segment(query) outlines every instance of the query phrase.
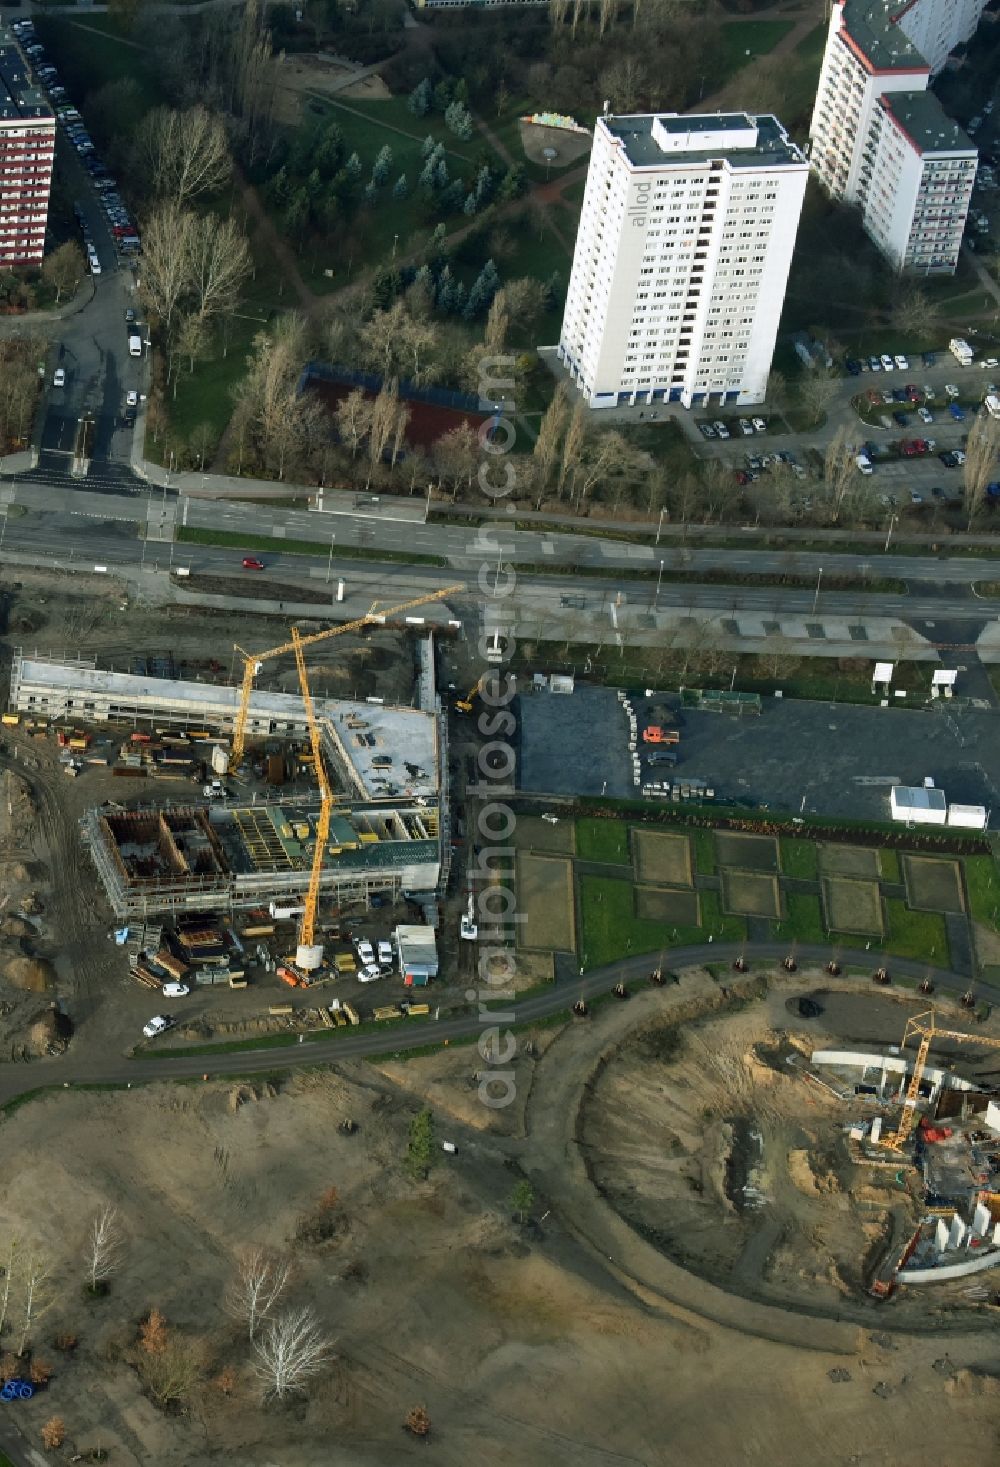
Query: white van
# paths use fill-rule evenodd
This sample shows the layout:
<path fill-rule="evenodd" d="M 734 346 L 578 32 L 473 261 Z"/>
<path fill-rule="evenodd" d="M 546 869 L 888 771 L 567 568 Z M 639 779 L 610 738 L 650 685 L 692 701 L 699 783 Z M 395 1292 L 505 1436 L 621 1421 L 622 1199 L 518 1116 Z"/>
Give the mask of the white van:
<path fill-rule="evenodd" d="M 859 453 L 856 457 L 856 466 L 861 474 L 867 476 L 873 474 L 873 466 L 867 455 L 863 453 Z"/>
<path fill-rule="evenodd" d="M 133 357 L 140 357 L 142 354 L 142 342 L 139 334 L 130 334 L 128 340 L 129 354 Z"/>
<path fill-rule="evenodd" d="M 995 394 L 991 394 L 986 396 L 984 403 L 986 409 L 989 415 L 996 419 L 1000 419 L 1000 396 Z"/>

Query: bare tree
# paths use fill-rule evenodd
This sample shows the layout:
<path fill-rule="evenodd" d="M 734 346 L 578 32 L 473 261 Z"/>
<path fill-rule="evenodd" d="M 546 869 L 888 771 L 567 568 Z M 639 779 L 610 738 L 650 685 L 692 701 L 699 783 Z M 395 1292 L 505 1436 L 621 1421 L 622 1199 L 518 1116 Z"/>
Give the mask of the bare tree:
<path fill-rule="evenodd" d="M 904 284 L 901 288 L 892 308 L 892 322 L 895 328 L 902 333 L 926 338 L 940 323 L 941 317 L 940 307 L 918 286 L 911 284 Z"/>
<path fill-rule="evenodd" d="M 137 138 L 137 147 L 154 195 L 161 200 L 182 207 L 204 195 L 219 192 L 231 175 L 232 161 L 223 119 L 200 104 L 182 112 L 162 107 L 149 112 L 140 126 Z"/>
<path fill-rule="evenodd" d="M 599 17 L 599 35 L 603 36 L 605 32 L 617 17 L 618 5 L 618 0 L 600 0 Z"/>
<path fill-rule="evenodd" d="M 194 299 L 194 308 L 202 321 L 231 312 L 252 267 L 252 258 L 246 237 L 233 220 L 208 214 L 198 218 L 190 229 L 187 240 L 189 286 Z"/>
<path fill-rule="evenodd" d="M 361 388 L 356 388 L 340 401 L 334 411 L 334 417 L 341 442 L 350 448 L 352 457 L 356 457 L 359 447 L 370 431 L 372 418 L 372 402 Z"/>
<path fill-rule="evenodd" d="M 963 471 L 966 509 L 969 526 L 986 503 L 986 492 L 988 484 L 997 478 L 997 460 L 1000 447 L 1000 421 L 985 412 L 973 424 L 968 435 L 965 451 L 966 455 Z"/>
<path fill-rule="evenodd" d="M 171 331 L 179 304 L 189 287 L 190 275 L 190 240 L 197 221 L 194 214 L 174 204 L 167 204 L 160 207 L 146 220 L 143 237 L 142 293 L 152 311 L 160 318 L 167 333 Z"/>
<path fill-rule="evenodd" d="M 249 1340 L 253 1341 L 258 1331 L 286 1290 L 291 1271 L 291 1263 L 259 1245 L 243 1249 L 238 1259 L 236 1274 L 226 1295 L 225 1306 L 228 1313 L 247 1328 Z"/>
<path fill-rule="evenodd" d="M 579 464 L 586 436 L 587 426 L 587 411 L 582 401 L 578 401 L 569 422 L 563 442 L 557 477 L 557 497 L 561 498 L 568 476 Z"/>
<path fill-rule="evenodd" d="M 616 111 L 630 113 L 636 108 L 647 89 L 647 76 L 641 63 L 635 56 L 624 54 L 614 60 L 600 76 L 600 87 Z M 601 0 L 601 15 L 603 23 L 608 0 Z M 612 0 L 612 7 L 617 8 Z"/>
<path fill-rule="evenodd" d="M 839 379 L 831 373 L 820 370 L 810 373 L 802 379 L 799 389 L 799 401 L 807 415 L 811 426 L 818 426 L 824 419 L 828 409 L 836 398 L 839 390 Z"/>
<path fill-rule="evenodd" d="M 330 1359 L 332 1344 L 322 1333 L 316 1316 L 309 1306 L 288 1310 L 269 1324 L 255 1345 L 256 1360 L 255 1369 L 263 1385 L 265 1399 L 275 1398 L 282 1400 L 291 1393 L 302 1390 L 308 1380 L 320 1372 Z"/>
<path fill-rule="evenodd" d="M 369 435 L 369 468 L 366 486 L 370 485 L 372 476 L 377 466 L 381 463 L 387 447 L 396 435 L 401 406 L 398 396 L 398 384 L 395 378 L 382 386 L 373 405 Z"/>
<path fill-rule="evenodd" d="M 568 390 L 564 381 L 557 384 L 554 396 L 541 420 L 533 451 L 533 455 L 539 471 L 539 503 L 559 454 L 561 442 L 569 415 Z"/>
<path fill-rule="evenodd" d="M 123 1261 L 125 1240 L 117 1208 L 107 1202 L 93 1219 L 87 1238 L 85 1251 L 86 1271 L 89 1290 L 95 1294 L 101 1292 L 112 1277 L 120 1271 Z"/>
<path fill-rule="evenodd" d="M 856 455 L 850 440 L 850 430 L 842 426 L 828 444 L 824 458 L 823 473 L 823 483 L 831 519 L 836 522 L 840 517 L 844 501 L 859 474 Z"/>
<path fill-rule="evenodd" d="M 6 1325 L 10 1300 L 11 1286 L 16 1272 L 19 1244 L 19 1238 L 13 1237 L 8 1244 L 7 1255 L 3 1272 L 3 1281 L 0 1290 L 0 1337 Z"/>
<path fill-rule="evenodd" d="M 63 294 L 70 295 L 76 290 L 84 276 L 85 270 L 82 252 L 75 242 L 67 241 L 45 258 L 42 267 L 42 278 L 55 289 L 57 304 L 60 300 Z"/>
<path fill-rule="evenodd" d="M 33 1253 L 28 1255 L 25 1266 L 22 1305 L 23 1310 L 21 1330 L 17 1352 L 19 1356 L 24 1354 L 28 1341 L 32 1324 L 37 1322 L 52 1306 L 55 1297 L 47 1288 L 51 1273 L 50 1265 L 41 1255 Z"/>
<path fill-rule="evenodd" d="M 506 292 L 501 288 L 495 296 L 491 304 L 484 332 L 484 345 L 492 351 L 502 351 L 506 344 L 510 323 L 510 317 L 508 312 Z"/>

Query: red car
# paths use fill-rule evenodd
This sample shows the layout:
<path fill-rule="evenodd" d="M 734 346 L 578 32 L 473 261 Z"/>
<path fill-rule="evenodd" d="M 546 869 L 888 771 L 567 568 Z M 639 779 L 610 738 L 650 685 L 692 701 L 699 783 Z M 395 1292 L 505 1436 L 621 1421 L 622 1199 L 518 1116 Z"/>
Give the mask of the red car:
<path fill-rule="evenodd" d="M 905 391 L 908 399 L 912 404 L 923 403 L 923 394 L 915 384 L 906 384 Z"/>
<path fill-rule="evenodd" d="M 911 440 L 902 440 L 899 445 L 899 450 L 902 455 L 908 457 L 917 456 L 919 450 L 916 442 Z"/>
<path fill-rule="evenodd" d="M 263 571 L 265 567 L 262 561 L 253 557 L 244 557 L 242 561 L 243 568 L 259 571 Z"/>

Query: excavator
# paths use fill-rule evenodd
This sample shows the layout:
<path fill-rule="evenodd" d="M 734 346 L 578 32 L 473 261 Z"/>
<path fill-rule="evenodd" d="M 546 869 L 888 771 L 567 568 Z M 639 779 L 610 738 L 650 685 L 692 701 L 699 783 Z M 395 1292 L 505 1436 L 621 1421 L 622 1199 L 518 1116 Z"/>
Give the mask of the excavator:
<path fill-rule="evenodd" d="M 483 673 L 464 698 L 457 698 L 454 704 L 455 711 L 462 715 L 470 715 L 474 710 L 475 702 L 483 687 L 487 674 Z"/>

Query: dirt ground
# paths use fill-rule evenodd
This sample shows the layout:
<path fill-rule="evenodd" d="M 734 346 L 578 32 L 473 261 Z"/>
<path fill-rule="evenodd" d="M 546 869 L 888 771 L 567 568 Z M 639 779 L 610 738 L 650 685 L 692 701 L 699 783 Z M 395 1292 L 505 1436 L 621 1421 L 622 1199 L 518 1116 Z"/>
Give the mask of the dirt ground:
<path fill-rule="evenodd" d="M 62 1094 L 28 1104 L 0 1124 L 0 1252 L 14 1235 L 27 1240 L 52 1270 L 30 1338 L 55 1368 L 51 1383 L 22 1419 L 29 1431 L 56 1412 L 66 1420 L 74 1450 L 105 1446 L 115 1467 L 204 1467 L 221 1460 L 246 1467 L 378 1467 L 424 1459 L 425 1447 L 400 1429 L 408 1410 L 422 1404 L 432 1420 L 431 1452 L 438 1463 L 601 1467 L 733 1463 L 794 1467 L 810 1462 L 932 1465 L 987 1453 L 995 1441 L 995 1380 L 962 1338 L 942 1344 L 861 1329 L 847 1355 L 762 1340 L 633 1296 L 607 1267 L 537 1197 L 530 1226 L 513 1222 L 508 1202 L 525 1118 L 484 1114 L 468 1084 L 476 1052 L 467 1050 L 398 1066 L 356 1067 L 270 1084 L 157 1085 L 131 1092 Z M 238 1250 L 250 1242 L 270 1246 L 295 1260 L 289 1301 L 312 1303 L 335 1356 L 295 1404 L 261 1410 L 249 1347 L 223 1305 Z M 163 1411 L 139 1379 L 138 1324 L 153 1305 L 164 1313 L 172 1342 L 199 1362 L 184 1406 Z M 107 1199 L 117 1204 L 128 1236 L 123 1266 L 105 1298 L 92 1300 L 81 1291 L 80 1249 L 88 1221 Z M 434 1107 L 438 1138 L 455 1139 L 457 1154 L 440 1158 L 428 1181 L 413 1183 L 401 1168 L 409 1117 L 425 1099 Z M 566 1065 L 574 1032 L 539 1034 L 536 1053 L 519 1062 L 518 1086 L 529 1092 L 540 1064 Z M 330 1188 L 329 1235 L 318 1243 L 304 1238 Z M 14 1271 L 11 1320 L 18 1327 L 21 1293 Z M 53 1345 L 66 1332 L 80 1341 L 69 1355 Z M 350 1138 L 337 1129 L 346 1117 L 360 1126 Z"/>
<path fill-rule="evenodd" d="M 283 124 L 294 125 L 301 120 L 304 107 L 308 107 L 310 94 L 318 96 L 337 96 L 346 100 L 355 99 L 378 101 L 388 98 L 391 94 L 379 75 L 374 74 L 351 80 L 358 69 L 355 64 L 329 55 L 312 53 L 282 54 L 272 63 L 276 87 L 276 118 Z"/>
<path fill-rule="evenodd" d="M 855 1037 L 842 1021 L 856 1009 L 844 1002 L 812 1024 L 795 1023 L 794 1006 L 771 995 L 767 1002 L 693 1024 L 655 1029 L 613 1057 L 589 1087 L 580 1130 L 593 1178 L 605 1196 L 647 1238 L 692 1269 L 735 1293 L 837 1315 L 868 1306 L 865 1293 L 872 1269 L 894 1233 L 911 1231 L 919 1218 L 916 1179 L 894 1169 L 855 1166 L 848 1152 L 846 1126 L 856 1116 L 797 1073 L 794 1062 L 817 1047 Z M 926 1323 L 928 1301 L 914 1292 L 892 1304 L 894 1322 Z M 968 1302 L 934 1290 L 933 1307 L 965 1316 Z"/>

